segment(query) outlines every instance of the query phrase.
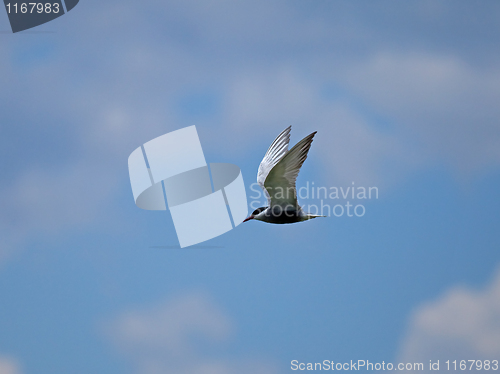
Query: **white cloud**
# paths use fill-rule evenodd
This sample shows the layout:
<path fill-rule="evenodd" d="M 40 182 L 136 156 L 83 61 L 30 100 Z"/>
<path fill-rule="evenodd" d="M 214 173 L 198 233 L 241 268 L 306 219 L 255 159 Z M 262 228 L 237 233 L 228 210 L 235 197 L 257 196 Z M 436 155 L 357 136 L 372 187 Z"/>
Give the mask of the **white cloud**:
<path fill-rule="evenodd" d="M 21 247 L 26 239 L 35 235 L 53 235 L 78 226 L 87 227 L 92 224 L 105 221 L 112 213 L 106 208 L 112 204 L 109 198 L 112 194 L 117 182 L 117 174 L 105 164 L 97 164 L 89 160 L 82 160 L 77 163 L 70 165 L 64 165 L 59 168 L 35 169 L 28 169 L 18 174 L 16 179 L 0 187 L 0 234 L 4 239 L 0 248 L 0 263 L 15 253 L 15 249 Z"/>
<path fill-rule="evenodd" d="M 262 156 L 273 139 L 288 125 L 293 125 L 291 145 L 313 130 L 319 130 L 311 152 L 317 154 L 326 176 L 330 183 L 361 183 L 373 185 L 393 185 L 397 177 L 403 177 L 409 172 L 423 165 L 425 156 L 417 155 L 418 148 L 398 132 L 381 130 L 368 118 L 357 110 L 347 99 L 330 100 L 322 94 L 323 84 L 307 78 L 297 70 L 289 67 L 282 67 L 267 71 L 250 71 L 244 76 L 233 77 L 228 84 L 228 99 L 224 104 L 226 108 L 226 116 L 223 122 L 226 127 L 225 131 L 234 133 L 244 139 L 244 143 L 234 142 L 233 146 L 240 151 L 246 146 L 255 145 L 262 149 Z M 255 151 L 255 147 L 249 149 Z"/>
<path fill-rule="evenodd" d="M 500 167 L 500 127 L 497 122 L 500 117 L 500 109 L 497 104 L 500 100 L 500 71 L 496 68 L 478 68 L 466 63 L 456 56 L 424 52 L 393 52 L 380 52 L 346 69 L 340 79 L 372 106 L 394 121 L 401 130 L 401 135 L 409 139 L 413 139 L 422 143 L 418 153 L 431 155 L 433 163 L 446 163 L 455 171 L 465 174 L 473 173 L 491 166 Z"/>
<path fill-rule="evenodd" d="M 6 104 L 0 115 L 0 122 L 6 160 L 21 160 L 1 186 L 0 217 L 6 228 L 1 232 L 13 246 L 21 246 L 23 239 L 44 228 L 86 227 L 111 200 L 126 172 L 122 167 L 131 151 L 144 142 L 169 131 L 192 123 L 177 112 L 178 99 L 187 93 L 208 87 L 222 97 L 220 114 L 199 120 L 218 144 L 226 138 L 242 140 L 214 147 L 241 153 L 254 152 L 256 142 L 262 142 L 263 151 L 282 129 L 291 124 L 304 135 L 313 130 L 320 131 L 312 151 L 320 154 L 329 179 L 341 183 L 390 184 L 423 167 L 444 163 L 464 173 L 500 166 L 500 132 L 497 120 L 500 116 L 500 73 L 497 69 L 467 64 L 460 50 L 446 54 L 425 49 L 426 44 L 400 46 L 397 41 L 400 28 L 388 37 L 384 26 L 362 21 L 364 13 L 378 10 L 347 6 L 341 10 L 331 5 L 308 9 L 282 1 L 230 2 L 223 0 L 208 4 L 190 1 L 157 1 L 154 13 L 135 2 L 108 2 L 98 9 L 86 5 L 43 27 L 59 30 L 55 36 L 30 35 L 25 38 L 5 38 L 4 52 L 0 57 L 1 100 Z M 328 99 L 323 96 L 324 86 L 333 83 L 342 83 L 343 89 L 393 123 L 393 130 L 383 131 L 347 98 Z M 446 4 L 437 7 L 427 2 L 416 7 L 419 13 L 441 17 L 448 14 Z M 23 145 L 31 136 L 36 147 L 32 152 L 23 152 Z M 39 165 L 38 161 L 56 153 L 56 157 Z M 62 145 L 57 151 L 50 150 L 51 144 Z M 77 212 L 71 218 L 66 206 Z M 0 252 L 8 252 L 4 243 Z"/>
<path fill-rule="evenodd" d="M 224 351 L 234 338 L 235 331 L 234 324 L 230 319 L 210 298 L 203 294 L 197 293 L 186 295 L 149 308 L 125 312 L 116 318 L 106 330 L 107 334 L 116 347 L 130 360 L 134 363 L 137 372 L 143 374 L 170 373 L 185 374 L 211 374 L 256 373 L 271 374 L 275 372 L 272 366 L 264 361 L 251 359 L 227 356 Z"/>
<path fill-rule="evenodd" d="M 426 304 L 418 308 L 411 317 L 408 331 L 403 341 L 399 358 L 400 362 L 427 362 L 431 360 L 441 359 L 443 365 L 445 360 L 466 360 L 470 359 L 483 360 L 498 360 L 500 356 L 500 267 L 490 284 L 482 290 L 472 290 L 462 286 L 458 286 L 448 291 L 437 300 Z"/>
<path fill-rule="evenodd" d="M 0 374 L 21 374 L 22 372 L 19 365 L 17 361 L 9 357 L 1 356 L 0 357 Z"/>

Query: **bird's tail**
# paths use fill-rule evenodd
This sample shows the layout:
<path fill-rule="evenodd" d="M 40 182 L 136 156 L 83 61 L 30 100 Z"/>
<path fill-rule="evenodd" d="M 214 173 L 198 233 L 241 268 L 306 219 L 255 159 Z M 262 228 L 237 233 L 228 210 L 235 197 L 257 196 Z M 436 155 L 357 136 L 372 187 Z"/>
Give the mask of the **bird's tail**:
<path fill-rule="evenodd" d="M 321 215 L 317 215 L 306 213 L 305 218 L 304 216 L 304 220 L 308 220 L 319 217 L 327 217 L 329 216 Z"/>

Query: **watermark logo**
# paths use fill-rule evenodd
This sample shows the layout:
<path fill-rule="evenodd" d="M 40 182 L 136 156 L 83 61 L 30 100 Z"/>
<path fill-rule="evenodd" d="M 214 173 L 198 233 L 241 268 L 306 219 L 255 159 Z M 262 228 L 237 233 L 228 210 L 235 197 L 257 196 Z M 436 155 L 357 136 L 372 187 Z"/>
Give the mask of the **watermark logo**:
<path fill-rule="evenodd" d="M 14 33 L 35 27 L 53 20 L 63 15 L 73 9 L 78 4 L 79 0 L 56 0 L 46 1 L 48 0 L 20 1 L 4 0 L 4 3 L 13 34 Z"/>
<path fill-rule="evenodd" d="M 181 248 L 200 243 L 218 236 L 239 225 L 246 217 L 248 213 L 247 199 L 241 170 L 236 165 L 224 163 L 213 163 L 207 164 L 195 126 L 191 126 L 165 134 L 146 143 L 132 152 L 128 160 L 130 180 L 135 203 L 139 208 L 149 210 L 165 210 L 169 208 Z"/>
<path fill-rule="evenodd" d="M 313 182 L 307 181 L 305 185 L 296 190 L 295 187 L 288 188 L 279 186 L 273 188 L 269 187 L 268 192 L 279 199 L 283 198 L 288 199 L 298 199 L 306 204 L 301 204 L 302 209 L 309 214 L 325 216 L 346 217 L 363 217 L 366 212 L 365 201 L 379 198 L 379 192 L 378 187 L 374 186 L 365 187 L 356 185 L 353 181 L 351 186 L 318 186 Z M 252 193 L 249 197 L 251 198 L 250 209 L 254 210 L 266 204 L 267 198 L 260 187 L 258 183 L 253 183 L 250 187 Z M 278 206 L 277 209 L 284 209 Z"/>

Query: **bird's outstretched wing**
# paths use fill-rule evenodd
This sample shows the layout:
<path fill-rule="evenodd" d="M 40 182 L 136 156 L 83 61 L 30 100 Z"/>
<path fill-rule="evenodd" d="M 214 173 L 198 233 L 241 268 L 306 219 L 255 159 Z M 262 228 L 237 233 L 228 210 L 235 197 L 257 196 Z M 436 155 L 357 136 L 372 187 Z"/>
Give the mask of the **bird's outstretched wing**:
<path fill-rule="evenodd" d="M 284 209 L 292 207 L 296 209 L 300 209 L 297 202 L 296 185 L 296 179 L 299 173 L 301 167 L 306 159 L 314 137 L 316 133 L 315 131 L 300 141 L 289 151 L 285 153 L 267 174 L 264 183 L 264 187 L 270 197 L 270 207 L 280 206 Z"/>
<path fill-rule="evenodd" d="M 269 207 L 271 204 L 271 198 L 268 192 L 265 187 L 265 182 L 268 175 L 273 168 L 283 157 L 288 151 L 288 146 L 290 138 L 291 125 L 284 130 L 280 133 L 270 146 L 263 159 L 259 167 L 257 177 L 257 181 L 260 186 L 263 190 L 267 198 Z"/>

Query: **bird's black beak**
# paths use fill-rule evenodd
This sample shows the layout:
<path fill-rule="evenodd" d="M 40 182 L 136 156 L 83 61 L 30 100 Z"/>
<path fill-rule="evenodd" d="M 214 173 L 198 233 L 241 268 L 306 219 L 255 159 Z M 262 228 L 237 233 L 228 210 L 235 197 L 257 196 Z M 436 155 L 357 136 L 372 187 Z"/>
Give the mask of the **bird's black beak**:
<path fill-rule="evenodd" d="M 254 218 L 252 215 L 248 217 L 242 222 L 245 222 L 250 220 Z"/>

